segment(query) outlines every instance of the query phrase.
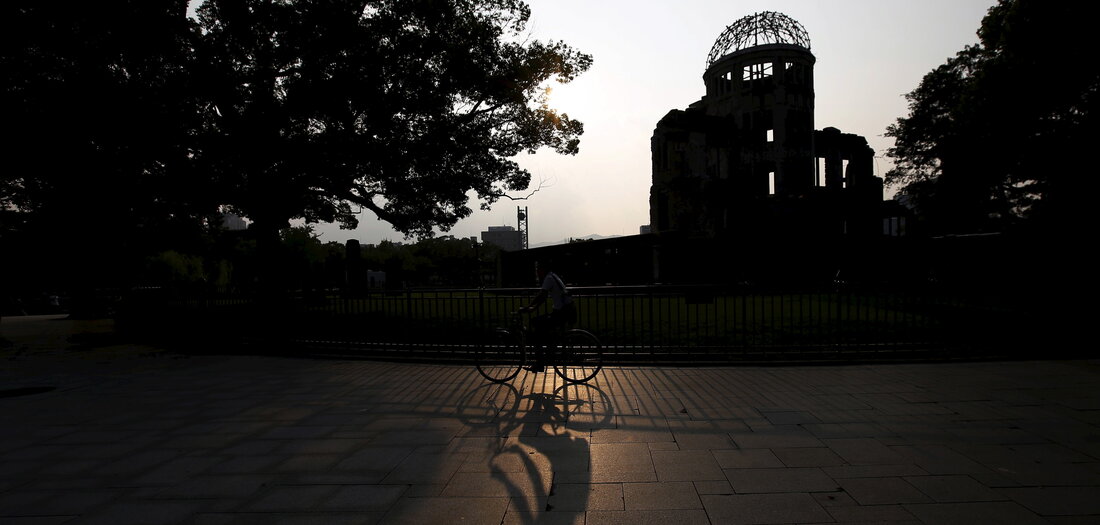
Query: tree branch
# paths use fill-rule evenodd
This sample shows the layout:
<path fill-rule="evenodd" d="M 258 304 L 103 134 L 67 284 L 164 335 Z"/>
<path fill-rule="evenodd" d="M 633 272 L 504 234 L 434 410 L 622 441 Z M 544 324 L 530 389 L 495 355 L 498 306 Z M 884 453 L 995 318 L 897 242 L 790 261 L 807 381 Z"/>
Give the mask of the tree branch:
<path fill-rule="evenodd" d="M 545 179 L 540 176 L 539 184 L 536 188 L 524 196 L 518 197 L 509 195 L 505 193 L 492 193 L 491 196 L 498 198 L 504 198 L 513 201 L 520 201 L 527 200 L 544 188 L 554 186 L 552 181 L 548 184 L 546 179 Z"/>

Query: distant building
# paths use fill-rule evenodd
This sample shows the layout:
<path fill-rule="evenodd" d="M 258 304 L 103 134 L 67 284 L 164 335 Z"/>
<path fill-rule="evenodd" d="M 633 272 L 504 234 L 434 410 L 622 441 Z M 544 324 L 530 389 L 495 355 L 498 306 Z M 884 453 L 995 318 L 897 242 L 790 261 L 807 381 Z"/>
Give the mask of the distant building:
<path fill-rule="evenodd" d="M 510 226 L 489 226 L 488 231 L 481 232 L 481 238 L 483 242 L 495 245 L 505 251 L 516 251 L 522 249 L 523 245 L 521 232 Z"/>
<path fill-rule="evenodd" d="M 368 288 L 375 289 L 380 289 L 385 288 L 386 280 L 386 272 L 382 271 L 374 271 L 368 270 L 366 273 L 366 283 Z"/>
<path fill-rule="evenodd" d="M 647 224 L 648 225 L 643 225 L 639 227 L 639 234 L 643 235 L 648 234 L 652 232 L 652 230 L 651 226 Z"/>

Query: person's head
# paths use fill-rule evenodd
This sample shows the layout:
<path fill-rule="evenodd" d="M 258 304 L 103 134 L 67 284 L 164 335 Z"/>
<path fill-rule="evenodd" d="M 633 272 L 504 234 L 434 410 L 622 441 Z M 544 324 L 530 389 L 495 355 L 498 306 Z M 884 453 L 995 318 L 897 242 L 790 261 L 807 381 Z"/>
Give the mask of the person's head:
<path fill-rule="evenodd" d="M 551 260 L 545 259 L 539 259 L 535 261 L 535 267 L 536 275 L 540 282 L 544 279 L 547 273 L 553 271 L 553 264 Z"/>

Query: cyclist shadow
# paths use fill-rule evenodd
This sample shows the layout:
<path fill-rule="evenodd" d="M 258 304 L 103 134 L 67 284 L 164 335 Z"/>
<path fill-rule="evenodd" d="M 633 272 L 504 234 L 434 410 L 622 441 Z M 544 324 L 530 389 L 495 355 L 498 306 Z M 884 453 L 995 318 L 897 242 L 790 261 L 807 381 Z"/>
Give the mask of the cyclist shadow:
<path fill-rule="evenodd" d="M 583 515 L 588 505 L 591 478 L 590 469 L 590 428 L 613 422 L 609 397 L 597 387 L 585 384 L 563 384 L 551 374 L 525 374 L 517 378 L 513 384 L 487 385 L 476 390 L 485 389 L 485 395 L 472 404 L 487 409 L 481 413 L 484 420 L 477 426 L 480 434 L 495 434 L 496 439 L 488 439 L 481 455 L 471 458 L 477 466 L 488 471 L 498 494 L 509 496 L 508 522 L 531 524 L 562 520 L 565 514 Z"/>

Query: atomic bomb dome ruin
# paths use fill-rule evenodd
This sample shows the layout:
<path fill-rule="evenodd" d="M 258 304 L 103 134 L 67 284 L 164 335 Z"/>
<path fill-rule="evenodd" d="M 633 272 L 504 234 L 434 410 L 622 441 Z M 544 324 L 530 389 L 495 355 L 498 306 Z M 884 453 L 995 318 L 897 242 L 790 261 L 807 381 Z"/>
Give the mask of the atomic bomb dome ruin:
<path fill-rule="evenodd" d="M 808 32 L 796 21 L 778 12 L 762 12 L 736 20 L 719 35 L 707 56 L 702 76 L 705 94 L 685 109 L 672 109 L 657 123 L 651 138 L 650 222 L 639 235 L 539 248 L 507 254 L 509 273 L 502 280 L 521 284 L 529 275 L 530 264 L 537 256 L 561 261 L 573 282 L 592 284 L 715 284 L 790 286 L 800 283 L 814 286 L 855 275 L 857 280 L 874 275 L 883 260 L 896 260 L 908 213 L 896 201 L 883 201 L 883 180 L 874 175 L 874 153 L 864 137 L 829 127 L 815 129 L 814 56 Z"/>
<path fill-rule="evenodd" d="M 869 236 L 882 234 L 883 183 L 873 172 L 873 151 L 862 136 L 843 133 L 834 128 L 815 129 L 814 64 L 808 32 L 796 21 L 778 12 L 760 12 L 735 21 L 718 37 L 708 55 L 703 76 L 705 95 L 684 110 L 672 109 L 657 124 L 651 139 L 652 179 L 650 202 L 650 229 L 657 234 L 679 233 L 697 237 L 741 237 L 747 234 L 777 237 L 802 236 Z"/>

